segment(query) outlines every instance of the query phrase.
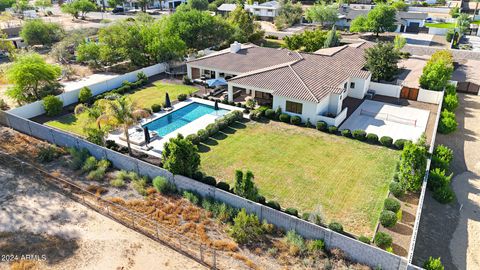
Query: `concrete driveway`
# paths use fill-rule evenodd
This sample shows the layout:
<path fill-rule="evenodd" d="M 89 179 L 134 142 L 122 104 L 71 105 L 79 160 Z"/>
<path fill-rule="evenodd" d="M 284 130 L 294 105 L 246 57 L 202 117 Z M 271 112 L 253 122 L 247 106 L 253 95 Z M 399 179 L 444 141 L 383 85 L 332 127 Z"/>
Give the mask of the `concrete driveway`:
<path fill-rule="evenodd" d="M 418 45 L 429 46 L 433 39 L 434 35 L 420 33 L 418 34 L 404 33 L 400 34 L 405 38 L 406 38 L 407 44 L 414 45 Z"/>

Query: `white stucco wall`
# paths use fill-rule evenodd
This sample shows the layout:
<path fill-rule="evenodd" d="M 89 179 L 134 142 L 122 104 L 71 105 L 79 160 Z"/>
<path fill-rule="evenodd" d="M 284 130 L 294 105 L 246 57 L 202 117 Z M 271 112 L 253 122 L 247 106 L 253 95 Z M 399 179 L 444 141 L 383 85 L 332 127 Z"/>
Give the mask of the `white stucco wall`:
<path fill-rule="evenodd" d="M 366 80 L 357 78 L 351 78 L 350 82 L 351 82 L 355 83 L 355 87 L 354 88 L 350 88 L 350 83 L 348 85 L 348 96 L 351 97 L 361 99 L 363 99 L 365 95 L 368 90 L 368 85 L 370 81 L 370 77 Z"/>
<path fill-rule="evenodd" d="M 273 96 L 273 104 L 272 108 L 275 110 L 279 107 L 280 107 L 283 113 L 286 113 L 292 116 L 296 115 L 301 117 L 303 122 L 306 122 L 310 118 L 310 122 L 314 123 L 316 118 L 317 112 L 319 108 L 328 106 L 328 101 L 323 103 L 318 104 L 313 102 L 309 102 L 296 99 L 288 98 L 280 96 Z M 301 103 L 303 104 L 302 109 L 302 115 L 298 114 L 292 113 L 286 111 L 286 100 L 294 102 Z"/>

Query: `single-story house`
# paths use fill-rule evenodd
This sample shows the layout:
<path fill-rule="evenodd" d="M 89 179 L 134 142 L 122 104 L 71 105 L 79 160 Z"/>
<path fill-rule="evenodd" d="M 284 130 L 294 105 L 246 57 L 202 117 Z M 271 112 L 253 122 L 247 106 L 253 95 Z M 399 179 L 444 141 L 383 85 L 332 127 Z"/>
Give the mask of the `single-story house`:
<path fill-rule="evenodd" d="M 353 7 L 349 5 L 345 5 L 341 7 L 340 6 L 338 20 L 335 25 L 342 29 L 347 29 L 350 27 L 351 21 L 359 16 L 366 15 L 367 15 L 371 8 L 371 7 L 368 8 L 366 7 L 362 9 L 353 8 Z"/>
<path fill-rule="evenodd" d="M 259 4 L 258 2 L 254 2 L 253 5 L 245 5 L 245 9 L 261 20 L 267 20 L 272 21 L 275 17 L 279 15 L 280 9 L 281 7 L 279 2 L 277 1 L 270 1 L 263 3 Z"/>
<path fill-rule="evenodd" d="M 348 108 L 343 105 L 343 100 L 347 97 L 363 99 L 368 91 L 371 77 L 371 73 L 365 69 L 364 50 L 372 45 L 370 43 L 364 42 L 319 50 L 314 53 L 303 53 L 282 49 L 259 47 L 249 44 L 242 44 L 235 42 L 229 48 L 213 54 L 186 62 L 188 78 L 195 79 L 202 77 L 213 78 L 223 77 L 228 79 L 228 101 L 234 101 L 239 96 L 251 96 L 260 104 L 268 104 L 274 109 L 281 108 L 282 112 L 301 117 L 304 122 L 309 121 L 314 122 L 322 120 L 332 125 L 338 126 L 346 117 Z"/>
<path fill-rule="evenodd" d="M 235 4 L 222 3 L 217 9 L 217 12 L 220 14 L 227 16 L 229 13 L 236 9 L 237 5 Z"/>
<path fill-rule="evenodd" d="M 409 12 L 399 11 L 401 12 L 397 12 L 396 16 L 397 24 L 397 28 L 396 32 L 419 33 L 424 27 L 425 29 L 425 21 L 428 17 L 428 13 L 420 12 Z"/>

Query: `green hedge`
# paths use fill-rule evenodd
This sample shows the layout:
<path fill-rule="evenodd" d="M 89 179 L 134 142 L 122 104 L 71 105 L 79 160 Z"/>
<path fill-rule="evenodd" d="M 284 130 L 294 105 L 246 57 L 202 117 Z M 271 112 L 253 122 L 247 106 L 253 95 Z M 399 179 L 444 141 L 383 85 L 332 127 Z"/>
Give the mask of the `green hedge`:
<path fill-rule="evenodd" d="M 384 209 L 387 210 L 391 211 L 395 213 L 396 213 L 400 210 L 401 206 L 400 202 L 398 200 L 391 198 L 386 198 L 384 201 Z"/>
<path fill-rule="evenodd" d="M 393 143 L 393 139 L 391 137 L 387 136 L 383 136 L 380 138 L 380 142 L 383 146 L 390 147 L 391 147 Z"/>
<path fill-rule="evenodd" d="M 296 125 L 300 125 L 301 123 L 301 118 L 298 116 L 292 116 L 290 119 L 290 123 Z"/>
<path fill-rule="evenodd" d="M 354 130 L 352 133 L 352 137 L 355 139 L 362 141 L 365 141 L 366 139 L 366 132 L 363 130 Z"/>
<path fill-rule="evenodd" d="M 328 124 L 324 121 L 318 121 L 316 124 L 316 129 L 320 131 L 326 131 L 328 126 Z"/>
<path fill-rule="evenodd" d="M 288 123 L 290 122 L 290 115 L 283 113 L 281 115 L 280 113 L 279 120 L 283 122 Z"/>
<path fill-rule="evenodd" d="M 397 216 L 395 212 L 387 210 L 383 210 L 380 216 L 380 222 L 382 225 L 383 226 L 387 228 L 390 228 L 396 225 L 397 221 Z"/>

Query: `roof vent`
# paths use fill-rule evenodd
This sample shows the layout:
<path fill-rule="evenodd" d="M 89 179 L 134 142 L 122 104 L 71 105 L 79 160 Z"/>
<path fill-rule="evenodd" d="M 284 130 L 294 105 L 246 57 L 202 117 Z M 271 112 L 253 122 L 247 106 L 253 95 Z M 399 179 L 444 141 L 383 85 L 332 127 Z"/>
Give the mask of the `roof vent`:
<path fill-rule="evenodd" d="M 233 53 L 237 53 L 241 48 L 241 43 L 239 43 L 236 41 L 230 45 L 230 52 Z"/>

